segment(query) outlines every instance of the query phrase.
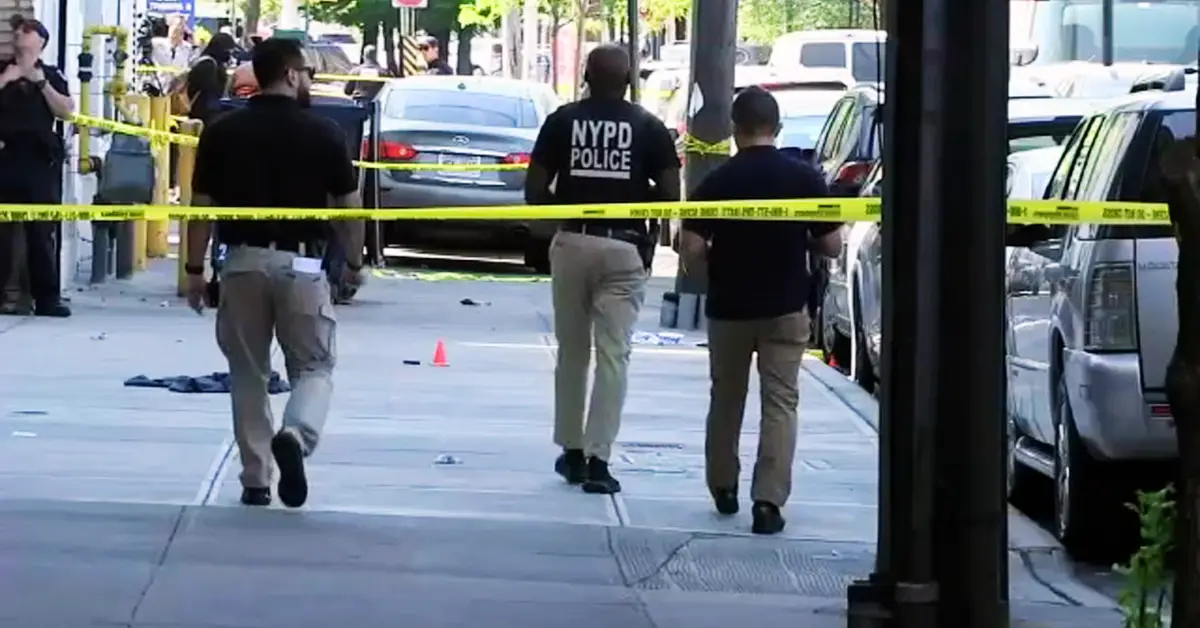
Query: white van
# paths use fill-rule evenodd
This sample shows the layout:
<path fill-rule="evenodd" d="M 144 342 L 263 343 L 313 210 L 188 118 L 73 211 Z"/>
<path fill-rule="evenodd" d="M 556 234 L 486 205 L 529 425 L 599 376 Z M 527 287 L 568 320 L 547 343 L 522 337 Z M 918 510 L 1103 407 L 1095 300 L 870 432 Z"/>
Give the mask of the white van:
<path fill-rule="evenodd" d="M 886 34 L 884 31 L 827 29 L 795 32 L 780 36 L 773 45 L 768 65 L 779 71 L 793 71 L 799 69 L 841 70 L 845 73 L 848 84 L 883 81 Z"/>

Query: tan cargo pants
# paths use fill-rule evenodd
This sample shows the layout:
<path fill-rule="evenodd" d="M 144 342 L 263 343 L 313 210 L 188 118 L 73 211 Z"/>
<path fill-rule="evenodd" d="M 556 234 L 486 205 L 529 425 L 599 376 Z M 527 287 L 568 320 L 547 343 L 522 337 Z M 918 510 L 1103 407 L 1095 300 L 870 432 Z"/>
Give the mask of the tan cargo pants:
<path fill-rule="evenodd" d="M 631 351 L 630 340 L 642 305 L 647 274 L 637 248 L 632 244 L 615 239 L 569 232 L 559 232 L 552 242 L 550 252 L 555 331 L 558 347 L 555 374 L 555 443 L 564 448 L 583 449 L 586 455 L 608 461 L 619 430 L 621 414 L 626 394 L 627 374 Z M 596 355 L 594 382 L 585 424 L 585 403 L 593 342 Z"/>
<path fill-rule="evenodd" d="M 756 353 L 760 383 L 761 419 L 756 463 L 754 468 L 751 491 L 753 500 L 767 502 L 782 507 L 790 496 L 793 462 L 799 424 L 797 418 L 799 373 L 810 335 L 810 318 L 802 312 L 771 319 L 746 321 L 708 320 L 711 386 L 710 403 L 706 427 L 706 477 L 710 491 L 736 489 L 740 472 L 739 445 L 749 381 L 751 358 Z"/>
<path fill-rule="evenodd" d="M 316 449 L 329 409 L 333 387 L 332 373 L 336 360 L 336 320 L 325 273 L 300 272 L 293 269 L 294 253 L 263 248 L 240 246 L 230 248 L 221 273 L 222 292 L 217 317 L 216 333 L 218 343 L 229 364 L 234 431 L 243 466 L 241 478 L 244 487 L 271 487 L 272 464 L 270 441 L 276 432 L 267 388 L 271 371 L 271 348 L 273 337 L 278 339 L 284 357 L 286 374 L 292 390 L 284 410 L 282 427 L 295 433 L 307 455 Z"/>

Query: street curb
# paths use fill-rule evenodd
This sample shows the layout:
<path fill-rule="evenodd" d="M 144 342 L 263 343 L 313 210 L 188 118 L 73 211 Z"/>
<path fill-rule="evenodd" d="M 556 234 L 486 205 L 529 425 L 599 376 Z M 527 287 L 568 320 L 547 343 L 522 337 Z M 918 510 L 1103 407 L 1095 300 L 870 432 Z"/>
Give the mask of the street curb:
<path fill-rule="evenodd" d="M 876 399 L 843 374 L 814 356 L 806 356 L 802 363 L 802 368 L 828 390 L 874 431 L 878 433 L 878 403 Z"/>
<path fill-rule="evenodd" d="M 1047 533 L 1039 541 L 1039 545 L 1034 547 L 1010 547 L 1009 551 L 1018 553 L 1030 577 L 1070 604 L 1090 608 L 1117 608 L 1115 601 L 1081 582 L 1074 576 L 1072 567 L 1062 547 Z M 801 367 L 873 430 L 877 433 L 879 429 L 878 400 L 840 372 L 814 357 L 805 357 Z M 1016 509 L 1009 507 L 1010 520 L 1014 517 L 1021 519 L 1020 528 L 1032 528 L 1041 531 L 1037 523 Z M 1019 526 L 1010 526 L 1010 545 L 1013 530 Z"/>

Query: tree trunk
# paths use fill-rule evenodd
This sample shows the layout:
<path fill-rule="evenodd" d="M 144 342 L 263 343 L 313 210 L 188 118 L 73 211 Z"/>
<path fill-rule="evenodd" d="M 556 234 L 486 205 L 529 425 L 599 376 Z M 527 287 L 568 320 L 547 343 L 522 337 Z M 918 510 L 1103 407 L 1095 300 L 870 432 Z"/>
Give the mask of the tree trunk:
<path fill-rule="evenodd" d="M 577 0 L 575 14 L 575 36 L 574 49 L 575 77 L 573 88 L 573 100 L 579 100 L 583 73 L 583 59 L 582 54 L 584 39 L 586 35 L 586 24 L 587 18 L 588 0 Z"/>
<path fill-rule="evenodd" d="M 471 45 L 475 29 L 472 27 L 463 27 L 458 32 L 458 42 L 456 54 L 457 60 L 457 72 L 461 75 L 469 75 L 473 74 L 473 61 L 471 57 L 472 46 Z"/>
<path fill-rule="evenodd" d="M 371 21 L 362 25 L 362 48 L 369 46 L 377 46 L 381 32 L 380 23 Z M 364 61 L 360 51 L 360 62 Z M 376 62 L 381 61 L 377 55 Z M 385 52 L 385 55 L 390 56 L 390 53 Z M 388 68 L 390 64 L 385 63 Z"/>
<path fill-rule="evenodd" d="M 263 0 L 246 0 L 244 35 L 248 43 L 250 35 L 257 35 L 262 12 L 261 4 Z"/>
<path fill-rule="evenodd" d="M 558 34 L 561 27 L 561 16 L 556 12 L 552 12 L 550 18 L 550 34 L 551 84 L 557 93 L 559 85 L 559 72 L 558 63 L 559 59 Z"/>
<path fill-rule="evenodd" d="M 1175 560 L 1172 625 L 1181 628 L 1200 626 L 1200 163 L 1195 139 L 1177 142 L 1165 152 L 1162 163 L 1166 179 L 1171 221 L 1174 227 L 1179 250 L 1177 269 L 1177 298 L 1178 328 L 1176 346 L 1167 370 L 1166 387 L 1176 430 L 1179 460 L 1175 494 L 1176 502 Z"/>

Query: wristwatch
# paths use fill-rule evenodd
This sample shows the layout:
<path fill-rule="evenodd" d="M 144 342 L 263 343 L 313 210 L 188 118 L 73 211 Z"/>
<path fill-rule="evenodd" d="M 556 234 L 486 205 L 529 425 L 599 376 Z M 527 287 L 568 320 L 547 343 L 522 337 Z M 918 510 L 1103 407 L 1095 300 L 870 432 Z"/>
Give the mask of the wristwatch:
<path fill-rule="evenodd" d="M 205 273 L 205 269 L 203 265 L 196 265 L 186 264 L 185 267 L 185 271 L 187 275 L 199 276 L 203 276 Z"/>

